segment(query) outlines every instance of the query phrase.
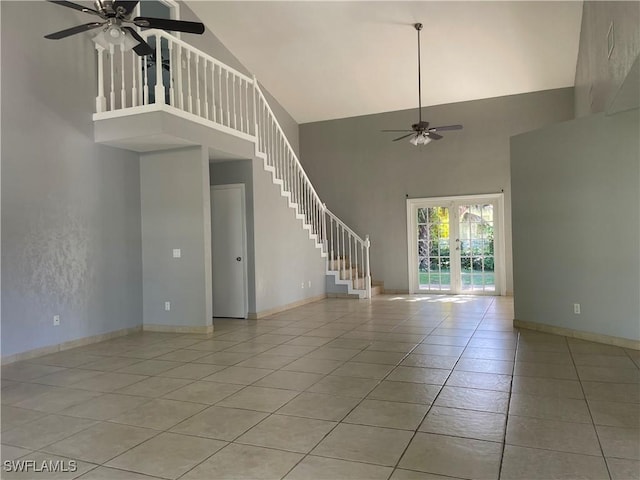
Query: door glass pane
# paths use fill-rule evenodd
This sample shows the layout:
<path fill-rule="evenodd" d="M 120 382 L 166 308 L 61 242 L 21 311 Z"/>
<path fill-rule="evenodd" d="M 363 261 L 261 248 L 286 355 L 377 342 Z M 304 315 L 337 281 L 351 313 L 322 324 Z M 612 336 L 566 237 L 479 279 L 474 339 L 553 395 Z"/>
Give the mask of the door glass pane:
<path fill-rule="evenodd" d="M 449 208 L 445 207 L 426 207 L 417 209 L 416 213 L 418 248 L 418 286 L 420 290 L 432 291 L 451 290 L 450 272 L 450 262 L 449 231 L 450 227 Z"/>
<path fill-rule="evenodd" d="M 492 204 L 468 204 L 458 206 L 460 238 L 460 249 L 461 289 L 466 292 L 481 291 L 495 291 L 494 258 L 494 209 Z"/>

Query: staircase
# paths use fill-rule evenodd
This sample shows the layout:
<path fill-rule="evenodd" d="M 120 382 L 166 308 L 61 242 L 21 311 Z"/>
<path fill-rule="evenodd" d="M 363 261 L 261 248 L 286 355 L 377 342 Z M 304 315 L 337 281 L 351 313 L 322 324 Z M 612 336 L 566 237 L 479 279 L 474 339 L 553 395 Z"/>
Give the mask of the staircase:
<path fill-rule="evenodd" d="M 328 209 L 320 199 L 268 103 L 256 79 L 247 76 L 164 31 L 147 30 L 139 34 L 151 45 L 156 45 L 155 58 L 161 58 L 162 62 L 154 62 L 151 57 L 140 57 L 121 46 L 111 45 L 108 50 L 96 44 L 98 69 L 98 91 L 94 121 L 156 111 L 165 111 L 225 133 L 253 142 L 255 146 L 255 157 L 261 159 L 265 170 L 271 174 L 273 184 L 278 187 L 318 250 L 321 257 L 326 259 L 327 284 L 335 285 L 335 290 L 328 293 L 357 298 L 369 298 L 381 288 L 372 289 L 369 258 L 370 242 L 368 236 L 363 239 Z"/>

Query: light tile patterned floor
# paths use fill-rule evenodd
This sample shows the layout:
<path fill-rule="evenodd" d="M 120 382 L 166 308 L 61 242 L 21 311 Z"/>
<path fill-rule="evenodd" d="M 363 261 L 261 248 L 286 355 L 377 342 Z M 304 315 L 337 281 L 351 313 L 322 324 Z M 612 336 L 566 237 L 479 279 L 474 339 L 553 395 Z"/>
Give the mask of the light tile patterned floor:
<path fill-rule="evenodd" d="M 330 298 L 258 321 L 216 320 L 213 336 L 154 333 L 141 333 L 2 367 L 2 460 L 35 460 L 40 468 L 43 461 L 76 460 L 76 472 L 38 473 L 2 472 L 2 478 L 164 479 L 431 479 L 532 479 L 571 478 L 628 480 L 640 478 L 640 352 L 512 328 L 513 299 L 500 297 L 378 296 L 371 302 Z"/>

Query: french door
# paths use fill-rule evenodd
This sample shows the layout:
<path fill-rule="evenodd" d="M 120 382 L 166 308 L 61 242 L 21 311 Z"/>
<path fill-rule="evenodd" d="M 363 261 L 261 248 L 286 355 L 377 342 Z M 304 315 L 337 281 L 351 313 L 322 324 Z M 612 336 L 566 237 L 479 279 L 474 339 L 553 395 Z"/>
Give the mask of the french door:
<path fill-rule="evenodd" d="M 481 294 L 504 295 L 504 272 L 502 226 L 502 212 L 503 198 L 502 194 L 491 195 L 435 198 L 431 199 L 407 199 L 410 293 L 419 293 Z"/>

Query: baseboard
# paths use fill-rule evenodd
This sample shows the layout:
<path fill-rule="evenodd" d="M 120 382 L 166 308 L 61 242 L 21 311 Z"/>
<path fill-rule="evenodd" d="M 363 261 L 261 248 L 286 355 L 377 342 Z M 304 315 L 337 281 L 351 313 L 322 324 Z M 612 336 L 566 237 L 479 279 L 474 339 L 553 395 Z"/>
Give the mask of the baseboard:
<path fill-rule="evenodd" d="M 12 355 L 2 357 L 1 361 L 2 365 L 13 363 L 19 361 L 27 360 L 83 346 L 108 340 L 114 338 L 124 336 L 141 331 L 143 326 L 138 326 L 96 335 L 73 340 L 54 345 L 43 347 Z"/>
<path fill-rule="evenodd" d="M 583 331 L 534 322 L 513 319 L 513 326 L 519 328 L 537 331 L 579 339 L 594 342 L 626 348 L 636 350 L 640 350 L 640 341 L 590 332 Z"/>
<path fill-rule="evenodd" d="M 330 298 L 337 298 L 356 299 L 360 299 L 359 295 L 356 293 L 327 293 L 327 297 Z"/>
<path fill-rule="evenodd" d="M 262 311 L 261 312 L 251 313 L 248 314 L 248 319 L 255 320 L 259 319 L 279 313 L 288 310 L 321 300 L 327 298 L 327 293 L 312 297 L 311 297 L 295 302 L 271 309 Z"/>
<path fill-rule="evenodd" d="M 209 325 L 201 326 L 190 326 L 172 325 L 150 324 L 144 324 L 142 327 L 143 331 L 158 332 L 168 333 L 201 334 L 209 334 L 213 333 L 214 329 L 213 324 Z"/>
<path fill-rule="evenodd" d="M 404 289 L 390 289 L 385 287 L 384 290 L 383 294 L 387 295 L 391 294 L 392 295 L 409 295 L 409 291 Z"/>

